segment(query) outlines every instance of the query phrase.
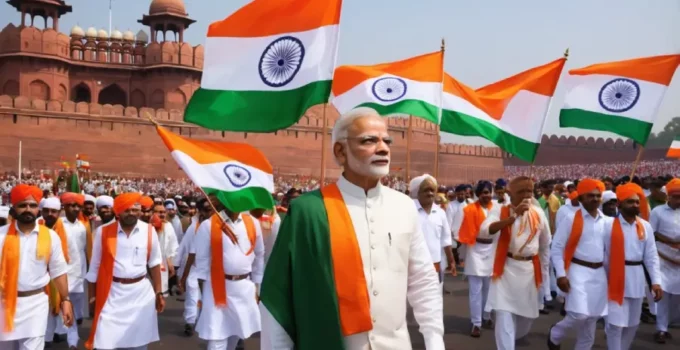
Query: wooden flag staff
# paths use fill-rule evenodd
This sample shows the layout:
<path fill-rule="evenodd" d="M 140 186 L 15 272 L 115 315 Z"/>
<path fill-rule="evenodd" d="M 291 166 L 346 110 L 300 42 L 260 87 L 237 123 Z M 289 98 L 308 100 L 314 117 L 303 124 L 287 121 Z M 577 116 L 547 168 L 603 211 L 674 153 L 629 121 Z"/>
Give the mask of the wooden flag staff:
<path fill-rule="evenodd" d="M 441 137 L 440 136 L 440 126 L 442 115 L 443 91 L 444 67 L 445 41 L 443 37 L 441 41 L 442 65 L 442 83 L 440 100 L 439 105 L 438 117 L 438 121 L 435 130 L 435 149 L 434 172 L 434 178 L 438 180 L 439 170 L 439 154 Z"/>

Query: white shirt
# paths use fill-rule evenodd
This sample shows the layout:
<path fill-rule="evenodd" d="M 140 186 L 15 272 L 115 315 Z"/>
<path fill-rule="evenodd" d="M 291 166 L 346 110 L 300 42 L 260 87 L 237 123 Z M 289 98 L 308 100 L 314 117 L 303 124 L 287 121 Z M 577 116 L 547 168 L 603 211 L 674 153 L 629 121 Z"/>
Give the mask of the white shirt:
<path fill-rule="evenodd" d="M 187 229 L 183 237 L 179 247 L 177 255 L 179 260 L 174 263 L 179 265 L 178 277 L 182 278 L 186 267 L 188 256 L 193 248 L 194 241 L 197 231 L 199 225 L 198 220 L 194 220 L 191 224 Z M 195 261 L 191 268 L 194 269 L 195 266 Z"/>
<path fill-rule="evenodd" d="M 147 267 L 152 268 L 161 264 L 162 260 L 157 233 L 151 227 L 151 248 L 150 257 L 147 263 L 148 235 L 149 224 L 138 221 L 129 236 L 118 226 L 116 245 L 116 255 L 114 258 L 114 263 L 113 276 L 120 278 L 136 278 L 147 275 Z M 93 248 L 92 257 L 86 279 L 91 283 L 96 283 L 102 256 L 102 228 L 111 225 L 118 225 L 117 220 L 98 228 L 96 231 L 93 243 Z"/>
<path fill-rule="evenodd" d="M 276 241 L 281 224 L 281 218 L 277 213 L 272 215 L 276 215 L 272 225 L 270 234 L 266 237 L 264 237 L 265 255 L 265 264 L 266 264 L 271 254 L 274 245 Z"/>
<path fill-rule="evenodd" d="M 676 242 L 680 241 L 680 209 L 674 210 L 669 207 L 667 203 L 653 209 L 650 215 L 650 223 L 653 230 Z M 665 293 L 680 294 L 680 268 L 678 265 L 660 258 L 661 285 Z M 664 243 L 657 241 L 656 244 L 658 252 L 671 259 L 680 262 L 680 250 L 672 247 Z"/>
<path fill-rule="evenodd" d="M 446 213 L 449 224 L 452 230 L 452 236 L 457 238 L 458 234 L 457 231 L 458 227 L 455 227 L 454 224 L 457 215 L 462 215 L 462 208 L 468 205 L 468 201 L 459 202 L 457 199 L 448 203 Z"/>
<path fill-rule="evenodd" d="M 69 268 L 66 262 L 62 251 L 60 238 L 53 230 L 49 230 L 51 242 L 49 263 L 42 259 L 37 259 L 37 242 L 39 225 L 35 225 L 34 229 L 28 234 L 24 234 L 19 231 L 18 224 L 15 223 L 20 243 L 20 249 L 18 285 L 18 291 L 31 291 L 45 287 L 53 279 L 67 273 Z M 0 227 L 0 260 L 2 257 L 2 249 L 9 229 L 9 225 Z"/>
<path fill-rule="evenodd" d="M 576 206 L 572 206 L 571 200 L 567 199 L 567 202 L 559 208 L 556 214 L 555 223 L 555 227 L 556 231 L 559 226 L 561 221 L 566 217 L 570 216 L 572 214 L 581 207 L 580 203 Z"/>
<path fill-rule="evenodd" d="M 418 224 L 418 214 L 410 197 L 380 184 L 367 192 L 342 177 L 337 182 L 354 227 L 364 267 L 364 272 L 369 291 L 371 313 L 374 322 L 372 331 L 345 337 L 345 349 L 350 350 L 411 350 L 411 344 L 405 320 L 407 300 L 412 307 L 428 350 L 444 350 L 443 300 L 437 275 L 432 265 L 432 259 Z M 295 348 L 290 337 L 261 303 L 262 319 L 261 350 L 286 350 Z"/>
<path fill-rule="evenodd" d="M 421 232 L 423 233 L 429 251 L 432 258 L 433 263 L 440 263 L 442 258 L 442 248 L 447 247 L 452 245 L 451 230 L 446 217 L 445 211 L 435 204 L 433 204 L 429 214 L 427 212 L 417 199 L 413 201 L 418 211 L 418 220 Z"/>
<path fill-rule="evenodd" d="M 642 261 L 649 274 L 652 284 L 660 284 L 659 259 L 651 226 L 647 221 L 640 219 L 644 228 L 644 238 L 640 240 L 637 233 L 636 223 L 630 224 L 620 215 L 618 215 L 624 238 L 625 261 L 637 262 Z M 642 265 L 630 266 L 632 265 L 625 265 L 625 284 L 624 297 L 629 298 L 643 298 L 646 296 L 647 284 L 645 277 L 644 270 Z M 605 234 L 605 240 L 606 256 L 609 257 L 611 253 L 611 238 L 614 221 L 612 221 L 606 225 Z"/>
<path fill-rule="evenodd" d="M 86 253 L 87 237 L 87 232 L 85 226 L 78 220 L 72 223 L 66 217 L 62 217 L 61 219 L 68 237 L 69 253 L 70 258 L 68 280 L 69 278 L 69 292 L 74 293 L 84 293 L 84 287 L 83 282 L 86 272 L 87 274 L 87 257 Z M 74 261 L 74 256 L 77 255 L 78 261 Z M 73 265 L 77 262 L 77 266 Z"/>
<path fill-rule="evenodd" d="M 464 273 L 469 276 L 474 276 L 487 277 L 492 275 L 495 250 L 494 244 L 488 244 L 477 242 L 473 245 L 466 245 Z M 459 241 L 459 231 L 464 219 L 464 207 L 461 207 L 455 218 L 453 226 L 453 230 L 455 234 L 454 238 Z M 486 217 L 493 216 L 500 217 L 500 206 L 496 203 L 492 201 L 492 205 L 490 210 L 481 207 Z M 487 230 L 487 233 L 479 231 L 478 238 L 496 240 L 498 235 L 489 236 Z"/>

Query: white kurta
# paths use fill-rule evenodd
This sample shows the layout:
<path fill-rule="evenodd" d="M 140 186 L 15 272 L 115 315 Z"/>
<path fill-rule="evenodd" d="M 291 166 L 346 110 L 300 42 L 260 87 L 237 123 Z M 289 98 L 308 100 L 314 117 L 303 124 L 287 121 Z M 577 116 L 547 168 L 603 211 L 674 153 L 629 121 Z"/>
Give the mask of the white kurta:
<path fill-rule="evenodd" d="M 494 244 L 485 244 L 477 242 L 473 245 L 466 245 L 464 273 L 469 276 L 474 276 L 487 277 L 491 276 L 493 268 L 494 254 L 495 253 Z M 459 241 L 459 231 L 464 219 L 464 207 L 461 207 L 455 218 L 453 226 L 454 238 Z M 493 202 L 492 206 L 490 210 L 482 209 L 487 217 L 491 216 L 500 217 L 500 206 Z M 490 236 L 480 231 L 478 238 L 490 239 L 497 240 L 497 235 Z"/>
<path fill-rule="evenodd" d="M 38 230 L 37 224 L 33 231 L 26 235 L 19 233 L 20 243 L 20 249 L 18 285 L 18 291 L 31 291 L 45 287 L 51 280 L 68 272 L 68 266 L 65 261 L 59 237 L 54 231 L 50 230 L 51 248 L 49 263 L 36 257 Z M 42 293 L 27 297 L 18 297 L 16 311 L 14 319 L 14 329 L 11 333 L 0 332 L 0 348 L 3 348 L 2 342 L 35 337 L 43 337 L 46 331 L 49 308 L 47 295 Z M 0 258 L 9 227 L 9 224 L 0 228 Z M 0 316 L 0 330 L 5 329 L 4 318 Z M 4 308 L 0 302 L 0 315 L 4 315 Z"/>
<path fill-rule="evenodd" d="M 272 251 L 272 250 L 277 238 L 281 223 L 281 218 L 277 213 L 272 215 L 276 215 L 272 224 L 271 230 L 268 235 L 265 234 L 263 238 L 265 250 L 265 266 L 270 256 Z"/>
<path fill-rule="evenodd" d="M 93 348 L 102 349 L 132 348 L 146 345 L 159 340 L 157 313 L 155 307 L 156 297 L 151 283 L 147 278 L 133 284 L 112 283 L 108 297 L 99 317 Z M 147 275 L 147 267 L 152 268 L 161 264 L 161 255 L 157 233 L 152 227 L 150 256 L 147 262 L 149 224 L 139 221 L 129 236 L 119 227 L 117 238 L 113 272 L 114 277 L 131 279 Z M 93 252 L 90 266 L 86 279 L 91 283 L 96 283 L 102 258 L 102 227 L 98 227 L 93 244 Z M 116 221 L 106 225 L 119 225 Z"/>
<path fill-rule="evenodd" d="M 69 235 L 67 232 L 67 243 L 69 258 L 67 275 L 69 292 L 70 296 L 75 293 L 83 293 L 83 277 L 81 267 L 81 259 L 75 239 L 75 235 Z M 50 313 L 48 317 L 53 318 L 51 323 L 49 321 L 46 331 L 47 341 L 51 343 L 52 339 L 49 336 L 55 333 L 60 334 L 66 334 L 68 331 L 63 322 L 61 314 L 54 316 Z M 73 304 L 74 302 L 74 314 L 76 306 L 72 296 L 71 298 Z M 75 324 L 71 327 L 78 327 Z M 76 332 L 76 337 L 77 339 L 77 330 Z"/>
<path fill-rule="evenodd" d="M 180 242 L 177 251 L 176 261 L 174 262 L 176 266 L 179 266 L 179 270 L 177 271 L 177 275 L 181 278 L 185 269 L 185 265 L 189 254 L 189 247 L 197 231 L 198 223 L 198 216 L 193 216 L 190 224 L 187 228 Z"/>
<path fill-rule="evenodd" d="M 531 260 L 527 261 L 520 261 L 507 257 L 503 274 L 500 278 L 491 282 L 487 304 L 490 309 L 504 311 L 527 318 L 535 318 L 539 317 L 538 290 L 535 283 L 534 266 Z M 512 226 L 510 243 L 508 253 L 525 257 L 530 257 L 538 255 L 541 263 L 541 275 L 543 283 L 547 283 L 551 235 L 549 224 L 544 212 L 540 207 L 535 206 L 531 209 L 536 211 L 540 219 L 539 229 L 532 239 L 527 243 L 531 233 L 527 214 L 516 219 Z M 489 215 L 482 225 L 481 233 L 488 235 L 490 224 L 500 221 L 500 217 Z M 494 245 L 494 255 L 497 248 L 497 239 Z M 525 227 L 522 232 L 518 232 L 521 226 Z M 495 236 L 500 236 L 500 232 L 496 232 Z"/>
<path fill-rule="evenodd" d="M 571 200 L 567 200 L 567 203 L 559 208 L 556 214 L 555 225 L 556 231 L 559 226 L 561 222 L 564 218 L 574 214 L 577 209 L 581 208 L 580 204 L 576 206 L 571 205 Z"/>
<path fill-rule="evenodd" d="M 203 306 L 195 328 L 201 339 L 210 340 L 225 340 L 233 335 L 246 340 L 253 334 L 261 330 L 261 321 L 256 296 L 256 285 L 261 283 L 264 272 L 264 248 L 260 224 L 257 219 L 252 218 L 257 234 L 254 250 L 250 255 L 245 254 L 252 248 L 241 213 L 235 222 L 227 218 L 227 223 L 232 229 L 237 238 L 236 245 L 224 234 L 222 242 L 223 266 L 225 274 L 234 276 L 250 274 L 250 278 L 234 281 L 223 279 L 219 282 L 226 284 L 227 306 L 223 308 L 215 308 L 210 271 L 212 259 L 210 239 L 211 235 L 211 220 L 206 220 L 200 225 L 194 241 L 197 278 L 204 281 L 202 291 Z"/>
<path fill-rule="evenodd" d="M 418 224 L 417 214 L 412 199 L 401 193 L 380 184 L 367 192 L 341 177 L 337 183 L 346 205 L 357 237 L 369 291 L 371 313 L 374 323 L 371 331 L 345 337 L 345 350 L 411 350 L 411 344 L 406 322 L 406 310 L 407 300 L 411 306 L 428 350 L 444 350 L 443 301 L 437 275 L 432 266 L 432 259 Z M 261 303 L 262 317 L 261 350 L 289 350 L 294 348 L 292 340 L 265 307 Z"/>
<path fill-rule="evenodd" d="M 657 207 L 650 213 L 650 223 L 653 230 L 676 242 L 680 241 L 680 209 L 676 210 L 671 209 L 667 204 Z M 666 259 L 660 258 L 660 280 L 663 291 L 680 296 L 680 265 L 664 260 Z M 670 258 L 680 263 L 680 249 L 674 248 L 662 242 L 656 242 L 658 253 Z"/>
<path fill-rule="evenodd" d="M 423 208 L 418 200 L 413 200 L 418 211 L 418 221 L 420 230 L 423 234 L 431 256 L 433 263 L 440 263 L 442 260 L 442 248 L 447 247 L 452 245 L 451 230 L 446 217 L 445 211 L 436 205 L 433 205 L 429 214 Z"/>
<path fill-rule="evenodd" d="M 172 261 L 176 258 L 178 247 L 177 239 L 173 228 L 171 224 L 166 221 L 163 225 L 163 231 L 158 235 L 158 239 L 160 247 L 162 261 L 161 266 L 161 271 L 162 291 L 167 294 L 169 287 L 169 269 L 168 260 Z M 173 266 L 175 265 L 174 261 Z"/>
<path fill-rule="evenodd" d="M 78 264 L 77 268 L 69 268 L 69 272 L 68 276 L 69 282 L 69 293 L 84 293 L 84 277 L 87 272 L 87 257 L 86 252 L 87 232 L 85 227 L 81 222 L 77 220 L 73 223 L 69 222 L 65 217 L 62 217 L 64 228 L 69 238 L 74 243 L 74 253 L 71 253 L 71 246 L 69 241 L 69 254 L 72 260 L 74 255 L 78 255 Z"/>
<path fill-rule="evenodd" d="M 565 311 L 576 313 L 593 317 L 606 315 L 608 300 L 607 287 L 607 275 L 604 268 L 594 269 L 576 264 L 571 262 L 569 272 L 565 271 L 564 252 L 572 229 L 575 213 L 566 217 L 557 229 L 553 239 L 551 250 L 551 260 L 555 269 L 557 278 L 568 277 L 570 284 L 570 291 L 566 296 Z M 607 217 L 598 211 L 597 217 L 592 217 L 585 209 L 580 209 L 583 216 L 583 231 L 573 257 L 588 262 L 595 263 L 606 262 L 605 249 L 605 242 L 606 228 L 611 226 L 613 218 Z"/>

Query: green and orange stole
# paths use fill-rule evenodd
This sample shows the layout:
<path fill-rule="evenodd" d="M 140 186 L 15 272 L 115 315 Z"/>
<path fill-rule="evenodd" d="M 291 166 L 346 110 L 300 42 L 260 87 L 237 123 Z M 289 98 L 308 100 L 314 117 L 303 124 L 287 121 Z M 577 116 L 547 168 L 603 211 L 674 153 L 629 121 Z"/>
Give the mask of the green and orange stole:
<path fill-rule="evenodd" d="M 265 271 L 260 298 L 271 314 L 290 336 L 297 350 L 344 350 L 344 337 L 372 330 L 370 303 L 361 255 L 351 219 L 339 189 L 335 183 L 319 190 L 304 194 L 292 203 L 282 224 Z"/>

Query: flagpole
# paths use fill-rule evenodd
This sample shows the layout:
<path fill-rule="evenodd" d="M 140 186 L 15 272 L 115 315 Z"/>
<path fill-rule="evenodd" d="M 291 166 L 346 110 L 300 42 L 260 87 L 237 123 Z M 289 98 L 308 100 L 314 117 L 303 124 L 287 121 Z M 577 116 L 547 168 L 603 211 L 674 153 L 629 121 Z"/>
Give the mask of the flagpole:
<path fill-rule="evenodd" d="M 405 181 L 410 181 L 411 167 L 411 158 L 412 136 L 412 132 L 413 116 L 409 114 L 408 123 L 407 135 L 406 158 L 406 172 Z"/>
<path fill-rule="evenodd" d="M 322 128 L 322 134 L 321 143 L 322 141 L 321 150 L 321 163 L 320 178 L 320 182 L 319 186 L 322 187 L 324 186 L 326 174 L 326 163 L 327 163 L 326 159 L 327 149 L 327 126 L 328 122 L 327 117 L 327 109 L 328 105 L 327 103 L 323 105 Z"/>
<path fill-rule="evenodd" d="M 19 148 L 18 167 L 18 183 L 21 183 L 22 179 L 22 141 L 19 141 Z"/>
<path fill-rule="evenodd" d="M 444 66 L 445 44 L 445 40 L 443 37 L 441 40 L 442 66 L 441 67 L 442 81 L 442 85 L 440 91 L 440 97 L 438 113 L 438 118 L 435 130 L 435 150 L 434 173 L 434 178 L 438 180 L 439 170 L 439 159 L 440 137 L 440 126 L 442 115 L 443 94 L 444 72 Z"/>
<path fill-rule="evenodd" d="M 639 145 L 639 149 L 634 163 L 632 169 L 630 177 L 631 182 L 635 174 L 641 160 L 641 157 L 644 151 L 645 147 L 641 145 Z"/>
<path fill-rule="evenodd" d="M 549 104 L 541 124 L 540 130 L 540 134 L 539 134 L 541 139 L 538 141 L 542 143 L 542 140 L 545 124 L 552 108 L 552 104 L 554 99 L 554 94 L 550 97 Z M 535 155 L 534 157 L 534 161 L 533 159 L 530 165 L 530 177 L 533 178 L 534 176 Z M 569 56 L 569 48 L 567 48 L 564 53 L 563 55 L 564 55 L 565 60 L 567 60 Z M 539 144 L 540 147 L 540 143 Z"/>

